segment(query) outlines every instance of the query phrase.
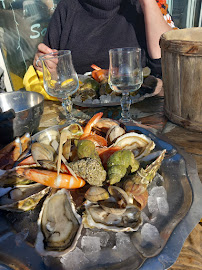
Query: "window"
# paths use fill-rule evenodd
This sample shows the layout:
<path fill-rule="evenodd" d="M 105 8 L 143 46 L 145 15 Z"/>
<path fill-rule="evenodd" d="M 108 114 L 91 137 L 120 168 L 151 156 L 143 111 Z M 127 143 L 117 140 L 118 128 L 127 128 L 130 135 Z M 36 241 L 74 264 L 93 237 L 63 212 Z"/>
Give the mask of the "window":
<path fill-rule="evenodd" d="M 169 7 L 169 11 L 172 16 L 173 19 L 176 26 L 180 28 L 198 27 L 202 27 L 202 4 L 201 0 L 167 0 L 167 3 Z"/>

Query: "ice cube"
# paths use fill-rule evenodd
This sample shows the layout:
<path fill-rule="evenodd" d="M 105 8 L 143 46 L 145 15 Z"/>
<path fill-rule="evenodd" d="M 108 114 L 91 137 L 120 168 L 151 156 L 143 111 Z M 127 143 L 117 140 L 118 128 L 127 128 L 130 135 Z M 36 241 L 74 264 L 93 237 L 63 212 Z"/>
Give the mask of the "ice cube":
<path fill-rule="evenodd" d="M 92 104 L 92 99 L 89 98 L 84 101 L 83 102 L 83 103 L 88 104 Z"/>
<path fill-rule="evenodd" d="M 123 232 L 120 232 L 116 233 L 116 246 L 118 253 L 119 251 L 120 257 L 123 261 L 131 256 L 133 256 L 134 251 L 134 247 L 131 241 L 129 234 Z"/>
<path fill-rule="evenodd" d="M 150 192 L 149 195 L 155 197 L 162 197 L 167 198 L 167 193 L 164 187 L 162 186 L 155 186 L 157 187 L 153 187 Z"/>
<path fill-rule="evenodd" d="M 150 213 L 157 213 L 158 211 L 158 207 L 156 198 L 152 196 L 149 196 L 148 199 L 148 209 Z"/>
<path fill-rule="evenodd" d="M 92 102 L 92 104 L 99 104 L 100 102 L 100 100 L 98 99 L 94 99 Z"/>
<path fill-rule="evenodd" d="M 145 223 L 142 228 L 141 231 L 142 240 L 146 242 L 149 242 L 156 245 L 159 245 L 159 243 L 161 240 L 158 230 L 156 227 L 148 223 Z"/>
<path fill-rule="evenodd" d="M 100 102 L 103 103 L 107 103 L 111 102 L 111 95 L 101 95 L 100 98 Z"/>
<path fill-rule="evenodd" d="M 86 230 L 86 235 L 89 236 L 99 237 L 100 239 L 100 246 L 102 247 L 106 247 L 108 242 L 110 238 L 109 234 L 106 232 L 98 232 L 91 230 Z"/>
<path fill-rule="evenodd" d="M 157 201 L 158 209 L 160 213 L 160 214 L 165 216 L 168 215 L 169 210 L 169 206 L 166 198 L 164 197 L 157 197 L 156 199 Z"/>
<path fill-rule="evenodd" d="M 85 254 L 86 253 L 91 253 L 99 251 L 101 249 L 100 244 L 100 238 L 97 236 L 83 236 L 81 240 L 81 247 Z"/>
<path fill-rule="evenodd" d="M 74 269 L 80 270 L 86 268 L 84 267 L 87 263 L 88 265 L 89 260 L 87 259 L 85 255 L 82 251 L 82 250 L 77 247 L 74 250 L 68 253 L 61 257 L 60 261 L 62 264 L 63 265 L 63 269 L 72 270 L 76 270 Z"/>

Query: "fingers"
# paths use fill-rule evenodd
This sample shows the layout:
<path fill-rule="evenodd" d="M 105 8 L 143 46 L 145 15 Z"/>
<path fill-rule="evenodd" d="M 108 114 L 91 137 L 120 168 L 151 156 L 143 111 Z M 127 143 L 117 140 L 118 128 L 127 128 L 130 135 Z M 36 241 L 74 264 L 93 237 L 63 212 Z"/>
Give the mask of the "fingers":
<path fill-rule="evenodd" d="M 33 65 L 35 68 L 36 69 L 40 71 L 42 71 L 42 65 L 39 59 L 39 57 L 45 54 L 48 54 L 56 51 L 58 50 L 52 49 L 50 48 L 43 43 L 40 43 L 38 46 L 38 52 L 36 53 L 33 61 Z"/>

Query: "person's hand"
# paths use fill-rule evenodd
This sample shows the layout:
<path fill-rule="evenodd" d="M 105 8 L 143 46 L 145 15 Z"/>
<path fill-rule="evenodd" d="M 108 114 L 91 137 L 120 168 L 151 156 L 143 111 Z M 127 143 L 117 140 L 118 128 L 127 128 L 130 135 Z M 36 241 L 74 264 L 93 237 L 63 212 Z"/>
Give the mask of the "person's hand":
<path fill-rule="evenodd" d="M 39 57 L 45 54 L 51 53 L 58 50 L 52 49 L 50 48 L 43 43 L 40 43 L 38 46 L 38 50 L 36 54 L 35 55 L 33 62 L 33 66 L 36 67 L 34 68 L 40 71 L 42 71 L 42 67 L 41 63 L 39 59 Z"/>

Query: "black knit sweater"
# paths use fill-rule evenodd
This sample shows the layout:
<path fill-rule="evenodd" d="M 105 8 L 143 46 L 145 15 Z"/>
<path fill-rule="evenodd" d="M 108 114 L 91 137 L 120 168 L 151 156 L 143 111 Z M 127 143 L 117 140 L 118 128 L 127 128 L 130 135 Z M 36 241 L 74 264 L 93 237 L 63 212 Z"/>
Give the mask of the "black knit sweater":
<path fill-rule="evenodd" d="M 108 53 L 110 48 L 131 47 L 140 47 L 142 50 L 142 62 L 143 66 L 147 65 L 151 67 L 154 74 L 161 74 L 161 68 L 160 59 L 153 60 L 148 57 L 145 34 L 144 19 L 143 14 L 140 8 L 137 8 L 138 5 L 136 0 L 61 0 L 58 5 L 53 15 L 48 28 L 47 33 L 44 39 L 44 43 L 51 48 L 59 50 L 66 49 L 71 50 L 74 65 L 77 72 L 81 74 L 91 70 L 91 64 L 95 64 L 103 68 L 107 69 L 109 65 L 109 57 Z"/>

